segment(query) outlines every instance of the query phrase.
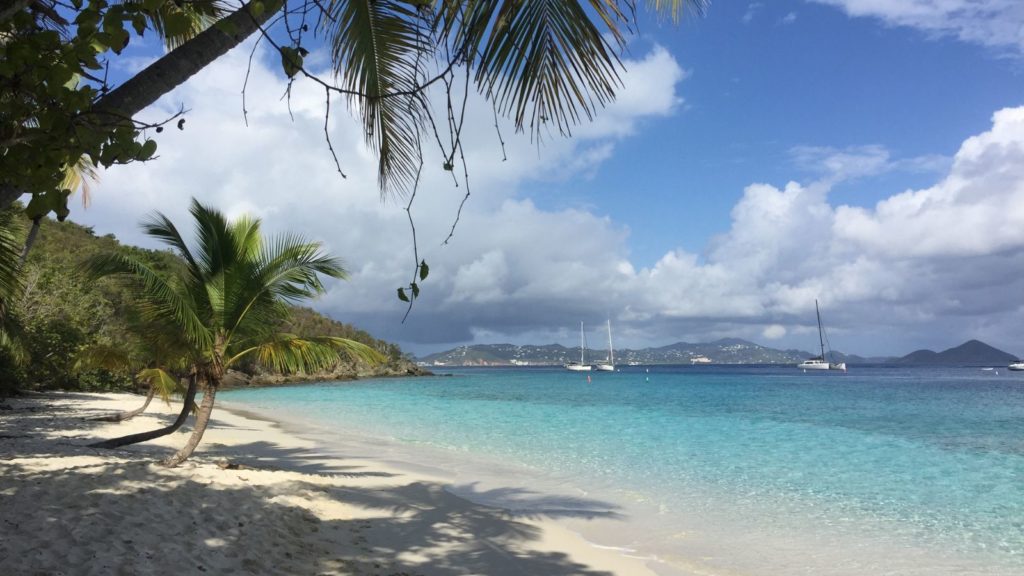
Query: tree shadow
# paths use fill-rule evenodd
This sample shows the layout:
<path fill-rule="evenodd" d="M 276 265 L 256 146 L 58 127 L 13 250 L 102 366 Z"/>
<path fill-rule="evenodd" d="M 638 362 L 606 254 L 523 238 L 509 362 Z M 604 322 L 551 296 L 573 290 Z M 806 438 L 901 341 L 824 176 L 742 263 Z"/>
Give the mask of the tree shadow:
<path fill-rule="evenodd" d="M 510 485 L 483 490 L 475 482 L 446 489 L 441 483 L 406 480 L 389 472 L 374 469 L 373 461 L 261 441 L 227 447 L 215 444 L 201 445 L 193 461 L 178 469 L 167 469 L 150 460 L 168 455 L 172 448 L 142 444 L 116 450 L 89 449 L 86 444 L 97 439 L 95 428 L 109 423 L 82 421 L 83 410 L 74 403 L 45 403 L 42 410 L 18 412 L 13 419 L 0 418 L 0 565 L 5 573 L 64 573 L 78 566 L 92 573 L 169 574 L 354 574 L 449 576 L 468 574 L 509 575 L 606 575 L 561 552 L 535 549 L 542 533 L 532 521 L 541 518 L 623 519 L 616 505 L 598 500 L 536 492 Z M 51 433 L 63 426 L 76 431 L 71 437 Z M 26 438 L 4 438 L 8 431 Z M 83 459 L 62 460 L 69 456 L 89 456 Z M 368 488 L 365 480 L 379 479 Z M 30 458 L 46 460 L 29 464 Z"/>
<path fill-rule="evenodd" d="M 245 485 L 252 470 L 169 470 L 144 461 L 101 461 L 96 463 L 32 470 L 20 463 L 0 461 L 0 507 L 6 511 L 0 521 L 0 563 L 7 573 L 61 573 L 78 565 L 96 573 L 143 573 L 152 574 L 213 573 L 436 575 L 488 574 L 605 575 L 559 552 L 529 550 L 528 545 L 539 538 L 539 529 L 508 511 L 475 504 L 449 493 L 440 484 L 420 482 L 374 489 L 353 487 L 338 483 L 295 480 L 293 475 L 281 475 L 280 481 L 261 479 L 261 486 Z M 323 519 L 287 498 L 295 495 L 353 508 L 362 514 Z M 529 503 L 528 492 L 512 490 L 523 503 Z"/>

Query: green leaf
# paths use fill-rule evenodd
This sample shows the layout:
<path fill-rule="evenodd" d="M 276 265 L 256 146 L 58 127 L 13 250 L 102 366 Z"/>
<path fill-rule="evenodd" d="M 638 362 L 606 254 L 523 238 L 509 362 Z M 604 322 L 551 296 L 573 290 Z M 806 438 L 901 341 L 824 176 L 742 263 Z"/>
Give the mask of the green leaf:
<path fill-rule="evenodd" d="M 420 291 L 418 285 L 414 282 L 410 284 L 413 299 L 418 298 L 419 294 Z"/>
<path fill-rule="evenodd" d="M 132 25 L 134 29 L 139 36 L 143 36 L 147 26 L 146 20 L 144 16 L 140 14 L 137 14 L 132 17 Z"/>
<path fill-rule="evenodd" d="M 139 153 L 137 158 L 142 161 L 150 159 L 155 153 L 157 149 L 157 141 L 149 139 L 145 141 Z"/>
<path fill-rule="evenodd" d="M 425 261 L 426 260 L 422 260 L 420 264 L 419 277 L 421 281 L 424 281 L 427 277 L 429 273 L 429 268 Z"/>
<path fill-rule="evenodd" d="M 410 301 L 408 297 L 405 292 L 404 288 L 398 288 L 397 291 L 398 299 L 404 302 L 408 302 Z M 30 202 L 30 206 L 31 208 L 31 204 Z"/>
<path fill-rule="evenodd" d="M 50 212 L 43 194 L 33 194 L 31 199 L 25 209 L 25 215 L 31 220 L 43 217 Z"/>
<path fill-rule="evenodd" d="M 263 14 L 265 9 L 263 2 L 259 1 L 255 1 L 250 4 L 250 12 L 254 18 L 257 18 Z"/>
<path fill-rule="evenodd" d="M 290 78 L 295 76 L 299 71 L 303 64 L 303 60 L 302 56 L 297 49 L 290 47 L 280 47 L 282 64 L 285 74 Z"/>

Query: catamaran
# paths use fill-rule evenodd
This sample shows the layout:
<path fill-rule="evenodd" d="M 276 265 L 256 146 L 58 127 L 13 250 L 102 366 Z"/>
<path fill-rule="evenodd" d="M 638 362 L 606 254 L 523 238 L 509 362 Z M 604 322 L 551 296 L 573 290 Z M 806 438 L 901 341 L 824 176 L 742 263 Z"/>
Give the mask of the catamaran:
<path fill-rule="evenodd" d="M 581 356 L 579 362 L 572 362 L 565 364 L 565 368 L 571 371 L 592 371 L 592 366 L 588 364 L 585 364 L 585 356 L 586 348 L 584 336 L 583 322 L 581 321 L 580 325 L 581 343 Z"/>
<path fill-rule="evenodd" d="M 820 311 L 817 299 L 815 301 L 818 328 L 819 332 L 820 355 L 803 361 L 796 367 L 806 370 L 839 370 L 846 371 L 846 366 L 845 362 L 836 363 L 826 360 L 825 347 L 826 339 L 822 325 Z M 829 347 L 829 358 L 832 359 L 832 352 Z"/>
<path fill-rule="evenodd" d="M 613 350 L 611 333 L 610 322 L 609 318 L 607 322 L 608 344 L 608 357 L 606 362 L 596 364 L 595 368 L 600 371 L 615 371 L 614 355 Z"/>

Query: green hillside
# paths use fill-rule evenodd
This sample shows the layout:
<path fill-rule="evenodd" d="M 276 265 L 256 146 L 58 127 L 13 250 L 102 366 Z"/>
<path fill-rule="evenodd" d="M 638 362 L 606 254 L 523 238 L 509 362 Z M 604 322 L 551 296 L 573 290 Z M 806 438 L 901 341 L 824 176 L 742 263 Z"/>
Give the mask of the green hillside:
<path fill-rule="evenodd" d="M 45 219 L 23 272 L 25 287 L 23 296 L 12 304 L 13 311 L 23 326 L 21 341 L 30 361 L 20 366 L 14 362 L 9 351 L 0 348 L 0 392 L 19 389 L 126 390 L 134 387 L 128 370 L 88 370 L 75 367 L 80 351 L 88 345 L 101 344 L 124 350 L 137 349 L 131 323 L 135 321 L 128 292 L 114 280 L 88 281 L 76 271 L 76 266 L 89 256 L 116 250 L 130 253 L 159 270 L 166 270 L 177 265 L 176 256 L 169 252 L 143 249 L 120 244 L 112 235 L 96 236 L 91 229 L 71 222 L 60 223 Z M 297 307 L 284 330 L 303 336 L 328 335 L 349 338 L 371 346 L 389 358 L 387 365 L 373 367 L 353 362 L 343 362 L 330 371 L 321 374 L 284 376 L 245 365 L 232 381 L 259 384 L 286 381 L 416 373 L 416 366 L 406 359 L 398 346 L 375 338 L 354 326 L 330 319 L 310 309 Z"/>

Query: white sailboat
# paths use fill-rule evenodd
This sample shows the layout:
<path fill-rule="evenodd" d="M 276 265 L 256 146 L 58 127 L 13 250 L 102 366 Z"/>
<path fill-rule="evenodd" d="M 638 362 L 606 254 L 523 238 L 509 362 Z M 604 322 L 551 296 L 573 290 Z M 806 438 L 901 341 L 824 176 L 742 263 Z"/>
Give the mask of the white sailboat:
<path fill-rule="evenodd" d="M 571 371 L 592 371 L 592 366 L 588 364 L 585 364 L 585 357 L 586 347 L 584 337 L 583 321 L 580 322 L 581 345 L 581 356 L 579 362 L 572 362 L 565 364 L 565 368 Z"/>
<path fill-rule="evenodd" d="M 610 322 L 610 318 L 607 322 L 608 344 L 608 357 L 606 362 L 596 364 L 595 367 L 598 371 L 615 371 L 614 355 L 613 350 L 611 333 Z"/>
<path fill-rule="evenodd" d="M 806 370 L 837 370 L 846 371 L 846 365 L 844 362 L 838 363 L 826 361 L 825 348 L 825 343 L 826 339 L 824 333 L 817 298 L 815 301 L 818 327 L 819 333 L 820 355 L 803 361 L 796 367 Z M 829 350 L 829 358 L 832 354 L 830 348 Z"/>

